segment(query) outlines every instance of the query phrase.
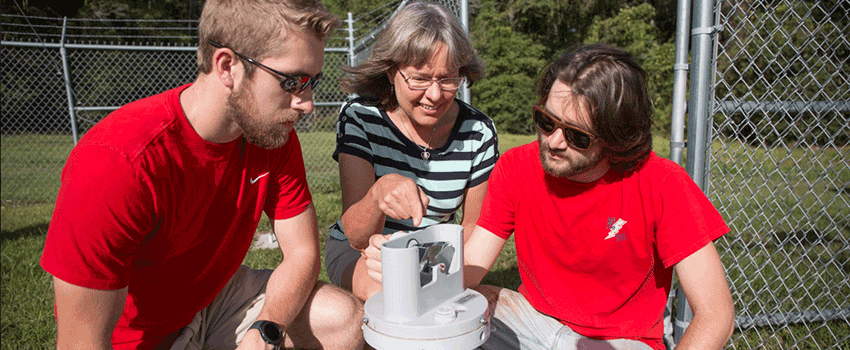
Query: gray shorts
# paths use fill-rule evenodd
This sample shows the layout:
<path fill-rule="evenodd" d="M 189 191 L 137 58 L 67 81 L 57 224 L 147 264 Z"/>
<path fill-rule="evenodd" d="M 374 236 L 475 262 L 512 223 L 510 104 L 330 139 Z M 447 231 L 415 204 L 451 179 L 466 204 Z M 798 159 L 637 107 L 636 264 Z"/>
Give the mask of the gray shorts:
<path fill-rule="evenodd" d="M 637 340 L 625 339 L 598 340 L 585 337 L 577 333 L 554 318 L 539 312 L 531 306 L 522 294 L 509 289 L 483 285 L 475 288 L 488 299 L 491 310 L 491 333 L 489 338 L 479 349 L 489 350 L 520 349 L 547 350 L 551 349 L 568 350 L 599 349 L 622 350 L 652 350 L 650 346 Z"/>
<path fill-rule="evenodd" d="M 361 253 L 350 246 L 349 241 L 336 239 L 328 235 L 325 247 L 325 265 L 328 277 L 331 283 L 349 291 L 352 291 L 352 278 L 356 262 L 361 258 Z"/>

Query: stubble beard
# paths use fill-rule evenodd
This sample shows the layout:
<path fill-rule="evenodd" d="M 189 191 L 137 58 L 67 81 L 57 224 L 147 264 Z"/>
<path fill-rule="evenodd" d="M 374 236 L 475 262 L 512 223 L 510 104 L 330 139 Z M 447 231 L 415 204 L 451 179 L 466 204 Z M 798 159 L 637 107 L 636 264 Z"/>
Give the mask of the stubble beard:
<path fill-rule="evenodd" d="M 591 169 L 602 161 L 602 157 L 601 153 L 594 153 L 590 158 L 585 157 L 577 158 L 572 156 L 565 151 L 552 151 L 538 131 L 538 137 L 539 155 L 543 171 L 554 177 L 565 178 L 580 174 Z M 550 153 L 562 158 L 558 160 L 550 158 Z"/>
<path fill-rule="evenodd" d="M 290 132 L 292 128 L 282 123 L 287 122 L 293 123 L 301 118 L 301 114 L 295 110 L 287 109 L 283 111 L 283 115 L 277 118 L 273 116 L 264 115 L 260 115 L 256 107 L 256 103 L 248 89 L 243 87 L 234 91 L 226 103 L 226 117 L 237 124 L 240 128 L 247 142 L 259 147 L 270 150 L 280 148 L 288 142 Z"/>

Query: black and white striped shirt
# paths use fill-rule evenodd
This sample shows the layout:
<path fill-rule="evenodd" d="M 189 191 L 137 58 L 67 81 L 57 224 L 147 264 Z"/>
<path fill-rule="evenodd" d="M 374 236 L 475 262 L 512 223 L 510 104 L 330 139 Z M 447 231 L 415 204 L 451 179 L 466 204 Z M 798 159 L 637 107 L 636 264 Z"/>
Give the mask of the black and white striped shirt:
<path fill-rule="evenodd" d="M 499 155 L 497 135 L 492 119 L 460 100 L 455 100 L 460 107 L 458 117 L 446 143 L 440 149 L 428 149 L 430 156 L 426 161 L 421 156 L 422 149 L 407 137 L 390 119 L 385 111 L 371 105 L 360 97 L 349 102 L 341 108 L 336 128 L 337 132 L 336 148 L 332 156 L 337 162 L 339 153 L 345 153 L 365 159 L 373 165 L 376 180 L 384 175 L 394 173 L 413 179 L 430 199 L 426 215 L 417 229 L 409 219 L 400 221 L 388 216 L 382 234 L 390 234 L 400 230 L 407 231 L 423 228 L 438 223 L 453 222 L 463 202 L 465 190 L 487 181 Z M 346 240 L 339 221 L 331 227 L 331 236 L 337 239 Z"/>

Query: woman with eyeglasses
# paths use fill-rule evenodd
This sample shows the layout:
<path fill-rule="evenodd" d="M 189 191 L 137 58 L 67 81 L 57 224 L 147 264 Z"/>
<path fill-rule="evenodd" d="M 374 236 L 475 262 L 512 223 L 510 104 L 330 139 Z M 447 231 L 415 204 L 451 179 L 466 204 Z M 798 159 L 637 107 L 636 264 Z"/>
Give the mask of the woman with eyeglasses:
<path fill-rule="evenodd" d="M 479 215 L 489 175 L 499 155 L 495 128 L 491 118 L 455 97 L 459 88 L 483 78 L 484 68 L 459 20 L 439 4 L 415 2 L 407 5 L 396 14 L 377 38 L 369 58 L 358 65 L 344 68 L 348 74 L 341 82 L 342 90 L 359 95 L 341 108 L 337 128 L 337 143 L 333 158 L 338 161 L 342 194 L 342 216 L 331 228 L 327 241 L 325 263 L 330 281 L 351 291 L 363 300 L 381 290 L 380 245 L 396 232 L 418 230 L 438 223 L 454 223 L 461 214 L 465 235 L 471 232 Z"/>

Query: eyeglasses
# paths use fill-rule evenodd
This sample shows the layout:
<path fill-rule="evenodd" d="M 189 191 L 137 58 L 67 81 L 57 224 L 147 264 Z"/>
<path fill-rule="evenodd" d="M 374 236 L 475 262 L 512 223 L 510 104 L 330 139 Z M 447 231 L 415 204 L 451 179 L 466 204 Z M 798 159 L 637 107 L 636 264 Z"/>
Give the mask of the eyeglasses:
<path fill-rule="evenodd" d="M 538 104 L 532 107 L 533 119 L 536 126 L 541 132 L 548 136 L 558 129 L 563 129 L 564 138 L 572 147 L 582 151 L 587 150 L 598 137 L 575 126 L 562 122 L 556 117 L 547 111 Z"/>
<path fill-rule="evenodd" d="M 286 92 L 295 94 L 303 92 L 308 87 L 315 89 L 323 76 L 322 72 L 318 73 L 314 78 L 307 75 L 292 75 L 281 72 L 260 63 L 226 46 L 211 40 L 207 40 L 211 45 L 218 48 L 227 48 L 234 52 L 239 57 L 251 63 L 267 70 L 283 78 L 280 83 L 281 88 Z"/>
<path fill-rule="evenodd" d="M 399 73 L 407 84 L 410 89 L 415 90 L 426 90 L 436 81 L 441 90 L 446 91 L 454 91 L 458 90 L 459 86 L 465 81 L 464 77 L 436 79 L 428 79 L 420 77 L 406 77 L 399 69 Z"/>

